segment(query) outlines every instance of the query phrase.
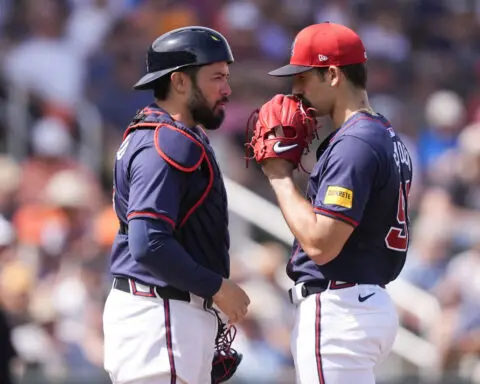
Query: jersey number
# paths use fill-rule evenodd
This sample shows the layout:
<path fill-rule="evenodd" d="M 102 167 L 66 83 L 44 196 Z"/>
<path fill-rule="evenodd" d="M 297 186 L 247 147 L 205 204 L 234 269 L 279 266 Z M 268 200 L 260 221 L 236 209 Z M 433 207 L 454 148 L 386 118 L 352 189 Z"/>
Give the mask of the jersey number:
<path fill-rule="evenodd" d="M 399 193 L 398 207 L 397 212 L 397 221 L 399 225 L 390 227 L 389 231 L 385 238 L 386 247 L 392 250 L 406 252 L 408 245 L 408 230 L 406 216 L 407 214 L 406 209 L 405 198 L 408 198 L 410 187 L 411 185 L 409 180 L 405 184 L 405 191 L 407 196 L 405 197 L 403 191 L 403 183 L 400 184 Z"/>

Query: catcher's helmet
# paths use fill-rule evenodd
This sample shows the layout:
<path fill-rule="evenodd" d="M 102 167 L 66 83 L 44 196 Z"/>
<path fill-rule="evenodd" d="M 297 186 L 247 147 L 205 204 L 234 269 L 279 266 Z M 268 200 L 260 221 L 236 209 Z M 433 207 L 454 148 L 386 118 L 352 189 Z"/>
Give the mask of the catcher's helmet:
<path fill-rule="evenodd" d="M 177 70 L 191 66 L 205 65 L 213 63 L 227 61 L 229 64 L 234 62 L 233 54 L 227 41 L 223 35 L 212 29 L 199 26 L 190 26 L 173 30 L 162 35 L 155 40 L 150 47 L 147 53 L 146 61 L 147 67 L 147 74 L 136 83 L 133 88 L 137 90 L 154 89 L 154 82 L 158 79 Z"/>

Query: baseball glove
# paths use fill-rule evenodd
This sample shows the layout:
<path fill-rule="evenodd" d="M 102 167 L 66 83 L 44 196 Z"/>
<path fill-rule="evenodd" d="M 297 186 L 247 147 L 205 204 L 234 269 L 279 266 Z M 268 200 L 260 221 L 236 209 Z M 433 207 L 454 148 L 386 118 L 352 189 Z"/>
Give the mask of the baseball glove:
<path fill-rule="evenodd" d="M 234 349 L 231 346 L 236 335 L 236 328 L 232 325 L 228 327 L 222 320 L 217 312 L 216 312 L 218 323 L 218 330 L 215 342 L 215 350 L 212 363 L 211 380 L 211 384 L 216 384 L 225 382 L 233 376 L 242 360 L 243 356 Z"/>
<path fill-rule="evenodd" d="M 292 162 L 295 168 L 299 165 L 302 155 L 316 136 L 316 131 L 317 125 L 312 108 L 306 108 L 300 99 L 297 96 L 277 94 L 271 100 L 266 103 L 258 110 L 254 111 L 250 117 L 247 125 L 246 140 L 246 148 L 247 168 L 248 166 L 248 160 L 253 158 L 259 163 L 268 158 L 282 158 Z M 251 129 L 253 132 L 250 140 L 249 137 Z"/>

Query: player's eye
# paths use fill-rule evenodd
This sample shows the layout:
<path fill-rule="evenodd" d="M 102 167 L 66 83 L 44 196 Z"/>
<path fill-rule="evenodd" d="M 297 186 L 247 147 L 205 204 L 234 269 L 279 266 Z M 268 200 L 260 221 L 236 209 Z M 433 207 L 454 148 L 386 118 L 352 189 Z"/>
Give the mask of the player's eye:
<path fill-rule="evenodd" d="M 304 82 L 305 76 L 302 74 L 298 74 L 294 76 L 294 81 L 298 82 L 296 83 L 300 83 Z"/>
<path fill-rule="evenodd" d="M 229 74 L 224 74 L 218 73 L 220 74 L 215 74 L 213 78 L 215 80 L 220 80 L 227 79 L 228 81 L 229 77 Z"/>

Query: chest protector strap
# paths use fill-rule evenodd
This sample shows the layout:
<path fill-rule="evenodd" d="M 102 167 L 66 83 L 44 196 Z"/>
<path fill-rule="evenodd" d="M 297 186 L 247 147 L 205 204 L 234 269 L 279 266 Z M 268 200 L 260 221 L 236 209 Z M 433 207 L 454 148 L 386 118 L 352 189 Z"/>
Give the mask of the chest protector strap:
<path fill-rule="evenodd" d="M 180 124 L 172 120 L 169 115 L 161 111 L 153 109 L 147 107 L 139 112 L 133 119 L 124 134 L 123 140 L 134 130 L 143 129 L 154 129 L 154 143 L 157 153 L 169 164 L 179 170 L 185 172 L 192 172 L 196 170 L 206 158 L 206 151 L 204 145 Z"/>
<path fill-rule="evenodd" d="M 207 186 L 200 196 L 196 197 L 194 201 L 187 202 L 189 208 L 183 216 L 179 218 L 179 223 L 177 226 L 177 230 L 183 226 L 189 218 L 204 201 L 212 189 L 214 176 L 213 168 L 205 147 L 203 143 L 189 132 L 180 124 L 176 122 L 166 113 L 159 110 L 147 107 L 137 113 L 127 128 L 123 136 L 123 141 L 133 130 L 146 129 L 154 130 L 154 143 L 157 153 L 169 164 L 179 170 L 185 172 L 193 172 L 205 161 L 208 172 L 208 182 Z"/>

